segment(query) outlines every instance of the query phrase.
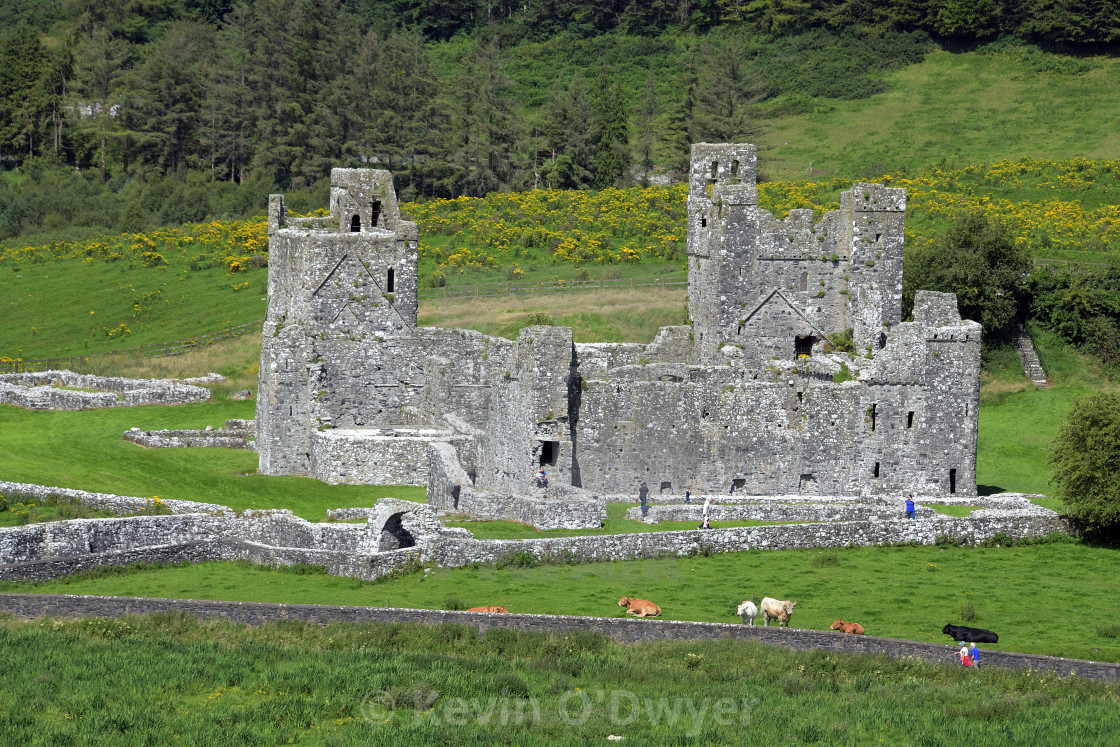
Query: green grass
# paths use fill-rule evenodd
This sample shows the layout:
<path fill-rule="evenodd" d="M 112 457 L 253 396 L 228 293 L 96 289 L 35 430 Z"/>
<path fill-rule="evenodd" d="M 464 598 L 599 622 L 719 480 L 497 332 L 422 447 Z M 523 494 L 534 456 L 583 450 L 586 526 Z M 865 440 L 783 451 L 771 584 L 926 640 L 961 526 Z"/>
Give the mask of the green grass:
<path fill-rule="evenodd" d="M 152 268 L 120 262 L 68 260 L 49 263 L 0 263 L 0 294 L 4 299 L 4 324 L 0 326 L 0 355 L 28 358 L 55 356 L 78 356 L 192 337 L 264 318 L 267 269 L 248 270 L 231 276 L 219 268 L 190 271 L 183 256 L 169 253 L 170 267 Z M 250 282 L 247 289 L 234 291 L 233 284 Z M 108 334 L 123 325 L 128 334 Z"/>
<path fill-rule="evenodd" d="M 465 626 L 276 623 L 252 627 L 173 615 L 108 619 L 20 621 L 0 618 L 0 642 L 6 653 L 0 661 L 0 726 L 10 744 L 111 743 L 198 744 L 606 744 L 608 735 L 623 735 L 627 744 L 745 744 L 762 728 L 794 743 L 849 744 L 1104 744 L 1120 729 L 1120 686 L 993 667 L 971 670 L 916 661 L 823 652 L 796 652 L 752 642 L 713 641 L 619 644 L 588 633 L 557 636 L 492 629 L 484 636 Z"/>
<path fill-rule="evenodd" d="M 3 476 L 6 480 L 132 496 L 216 503 L 238 509 L 286 508 L 311 521 L 323 520 L 327 508 L 372 506 L 382 495 L 423 501 L 424 488 L 347 485 L 330 485 L 302 477 L 274 477 L 257 475 L 258 459 L 256 452 L 219 448 L 146 449 L 122 440 L 122 434 L 134 426 L 144 430 L 219 427 L 229 418 L 253 418 L 254 402 L 220 401 L 177 406 L 154 406 L 70 412 L 31 411 L 0 404 L 0 453 L 4 453 Z"/>
<path fill-rule="evenodd" d="M 470 606 L 504 604 L 511 612 L 623 617 L 616 600 L 624 595 L 653 600 L 662 607 L 665 619 L 736 623 L 735 608 L 744 598 L 775 597 L 799 602 L 791 623 L 796 627 L 824 630 L 837 618 L 859 622 L 869 634 L 920 641 L 950 642 L 939 630 L 947 623 L 961 624 L 961 610 L 971 600 L 978 616 L 971 625 L 992 629 L 1001 636 L 996 649 L 1120 662 L 1120 639 L 1098 636 L 1097 627 L 1120 618 L 1120 596 L 1115 594 L 1115 578 L 1120 569 L 1118 551 L 1070 542 L 999 548 L 913 547 L 846 548 L 826 551 L 837 555 L 836 564 L 814 564 L 822 550 L 759 551 L 668 559 L 498 569 L 492 566 L 445 570 L 368 583 L 345 578 L 297 575 L 236 563 L 209 563 L 87 578 L 64 578 L 41 585 L 2 583 L 0 590 L 34 592 L 382 606 L 445 609 L 451 596 Z"/>
<path fill-rule="evenodd" d="M 986 390 L 982 390 L 980 411 L 977 465 L 977 481 L 981 492 L 1013 491 L 1045 494 L 1049 492 L 1050 467 L 1047 460 L 1050 445 L 1074 400 L 1090 392 L 1113 387 L 1101 371 L 1098 362 L 1061 341 L 1057 336 L 1041 328 L 1033 327 L 1032 332 L 1041 359 L 1051 381 L 1050 389 L 1020 388 L 1015 379 L 1022 380 L 1021 368 L 1016 372 L 1004 355 L 999 358 L 1002 362 L 987 374 Z M 1065 510 L 1058 499 L 1040 499 L 1037 503 L 1055 510 Z"/>
<path fill-rule="evenodd" d="M 1120 60 L 1106 57 L 1088 58 L 1091 69 L 1079 75 L 1038 72 L 1031 61 L 1015 54 L 986 54 L 933 51 L 920 63 L 884 74 L 891 89 L 866 99 L 828 102 L 813 113 L 767 121 L 760 137 L 760 170 L 772 179 L 805 178 L 809 167 L 832 176 L 876 175 L 905 169 L 918 170 L 942 160 L 958 165 L 1021 158 L 1115 158 L 1120 149 Z"/>

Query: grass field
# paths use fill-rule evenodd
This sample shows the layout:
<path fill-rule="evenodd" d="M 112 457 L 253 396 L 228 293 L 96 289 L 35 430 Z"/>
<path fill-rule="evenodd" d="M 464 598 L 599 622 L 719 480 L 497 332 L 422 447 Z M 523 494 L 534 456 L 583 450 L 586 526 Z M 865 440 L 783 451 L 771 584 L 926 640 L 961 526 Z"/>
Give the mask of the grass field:
<path fill-rule="evenodd" d="M 287 508 L 308 520 L 323 520 L 327 508 L 370 506 L 383 496 L 423 500 L 424 488 L 332 485 L 301 477 L 269 477 L 256 474 L 258 459 L 255 452 L 220 448 L 146 449 L 122 440 L 122 434 L 134 426 L 144 430 L 219 427 L 229 418 L 253 418 L 254 402 L 220 401 L 171 407 L 155 406 L 71 412 L 28 411 L 8 405 L 0 405 L 0 453 L 4 453 L 3 476 L 7 480 L 133 496 L 218 503 L 235 509 L 264 508 Z"/>
<path fill-rule="evenodd" d="M 876 175 L 905 169 L 918 170 L 943 160 L 956 165 L 1019 158 L 1115 158 L 1120 151 L 1120 60 L 1107 57 L 1075 58 L 1028 53 L 1021 49 L 992 54 L 933 51 L 921 62 L 885 74 L 891 89 L 866 99 L 833 102 L 814 113 L 769 120 L 761 136 L 760 169 L 772 179 L 793 179 L 806 176 L 810 167 L 831 175 Z"/>
<path fill-rule="evenodd" d="M 42 585 L 1 583 L 0 591 L 337 604 L 441 609 L 503 604 L 512 612 L 622 617 L 625 612 L 615 603 L 624 595 L 653 600 L 662 607 L 664 619 L 736 623 L 735 607 L 744 599 L 768 596 L 797 601 L 792 626 L 825 631 L 836 618 L 860 622 L 869 634 L 917 641 L 950 642 L 940 631 L 946 623 L 962 624 L 962 611 L 971 601 L 976 617 L 965 624 L 992 629 L 1001 636 L 994 649 L 1120 662 L 1120 598 L 1115 593 L 1115 577 L 1120 571 L 1120 555 L 1115 550 L 1065 542 L 1016 547 L 887 547 L 749 552 L 680 558 L 557 566 L 444 569 L 372 583 L 320 575 L 303 575 L 236 563 L 214 563 L 56 580 Z"/>
<path fill-rule="evenodd" d="M 482 637 L 466 626 L 311 625 L 289 622 L 252 627 L 166 615 L 145 618 L 21 621 L 0 618 L 0 643 L 7 654 L 0 660 L 0 727 L 10 744 L 110 743 L 272 744 L 603 744 L 611 734 L 638 745 L 764 743 L 759 733 L 783 734 L 783 742 L 833 744 L 921 744 L 1094 745 L 1108 743 L 1120 729 L 1120 686 L 993 667 L 970 670 L 915 661 L 819 652 L 795 652 L 748 642 L 715 641 L 621 645 L 595 635 L 546 636 L 494 629 Z"/>

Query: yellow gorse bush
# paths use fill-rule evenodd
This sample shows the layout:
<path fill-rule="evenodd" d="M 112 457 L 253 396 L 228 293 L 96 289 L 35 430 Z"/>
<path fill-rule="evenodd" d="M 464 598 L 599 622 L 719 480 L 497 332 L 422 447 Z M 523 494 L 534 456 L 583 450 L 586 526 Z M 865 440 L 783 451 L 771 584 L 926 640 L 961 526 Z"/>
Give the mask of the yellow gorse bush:
<path fill-rule="evenodd" d="M 421 258 L 451 269 L 493 269 L 502 264 L 497 257 L 525 257 L 531 249 L 544 252 L 555 262 L 616 263 L 683 258 L 685 245 L 687 184 L 592 191 L 539 190 L 401 204 L 402 210 L 420 225 L 421 235 L 450 237 L 450 247 L 421 242 Z M 978 211 L 1009 228 L 1018 241 L 1036 250 L 1120 250 L 1120 206 L 1080 197 L 1101 185 L 1120 186 L 1120 160 L 1058 160 L 1026 159 L 957 168 L 932 168 L 918 175 L 898 174 L 865 180 L 907 189 L 908 215 L 943 223 L 961 211 Z M 78 242 L 60 242 L 28 247 L 0 246 L 0 261 L 42 262 L 73 258 L 89 261 L 135 261 L 150 267 L 167 266 L 170 258 L 196 266 L 220 266 L 232 274 L 265 264 L 269 244 L 265 218 L 234 221 L 216 221 Z M 839 192 L 850 187 L 853 180 L 835 179 L 824 182 L 770 182 L 759 184 L 759 206 L 784 219 L 791 209 L 812 209 L 817 216 L 839 207 Z M 928 227 L 907 224 L 908 245 L 929 243 Z"/>
<path fill-rule="evenodd" d="M 159 229 L 146 233 L 104 237 L 88 241 L 58 242 L 38 246 L 20 247 L 0 246 L 0 261 L 28 261 L 33 263 L 75 258 L 91 261 L 136 261 L 148 267 L 168 266 L 167 257 L 181 258 L 187 262 L 223 267 L 232 273 L 263 264 L 260 260 L 254 265 L 253 256 L 266 257 L 268 248 L 267 223 L 262 217 L 238 221 L 213 221 L 203 224 L 189 224 L 176 228 Z"/>

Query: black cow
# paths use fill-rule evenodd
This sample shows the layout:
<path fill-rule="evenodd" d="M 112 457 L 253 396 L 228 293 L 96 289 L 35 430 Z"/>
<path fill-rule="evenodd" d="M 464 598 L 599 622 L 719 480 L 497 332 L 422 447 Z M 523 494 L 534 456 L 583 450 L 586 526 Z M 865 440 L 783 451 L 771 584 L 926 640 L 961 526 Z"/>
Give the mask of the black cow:
<path fill-rule="evenodd" d="M 994 632 L 989 630 L 948 624 L 941 630 L 944 634 L 949 635 L 956 641 L 982 643 L 998 643 L 998 635 Z"/>

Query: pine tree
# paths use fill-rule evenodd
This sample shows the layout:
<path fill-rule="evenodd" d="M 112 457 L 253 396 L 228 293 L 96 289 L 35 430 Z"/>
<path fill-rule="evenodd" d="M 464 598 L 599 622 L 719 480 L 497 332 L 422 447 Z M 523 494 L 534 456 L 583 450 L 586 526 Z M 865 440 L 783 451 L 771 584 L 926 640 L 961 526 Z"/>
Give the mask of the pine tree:
<path fill-rule="evenodd" d="M 596 188 L 602 189 L 615 186 L 621 183 L 630 163 L 628 143 L 629 116 L 627 111 L 624 92 L 617 81 L 611 82 L 604 74 L 600 74 L 596 86 L 593 116 L 592 138 L 594 143 L 592 161 L 593 183 Z"/>
<path fill-rule="evenodd" d="M 228 13 L 217 38 L 214 53 L 209 58 L 207 66 L 205 99 L 200 117 L 202 131 L 200 137 L 212 177 L 241 182 L 246 176 L 246 169 L 252 157 L 251 140 L 254 128 L 252 109 L 253 92 L 250 86 L 253 48 L 252 12 L 248 5 L 240 4 Z"/>
<path fill-rule="evenodd" d="M 657 137 L 657 127 L 660 110 L 656 79 L 651 70 L 647 77 L 640 104 L 635 117 L 635 123 L 637 134 L 634 151 L 635 158 L 640 169 L 640 183 L 642 187 L 648 187 L 650 182 L 649 178 L 655 164 L 655 153 Z"/>

